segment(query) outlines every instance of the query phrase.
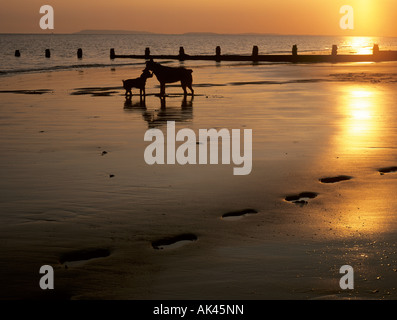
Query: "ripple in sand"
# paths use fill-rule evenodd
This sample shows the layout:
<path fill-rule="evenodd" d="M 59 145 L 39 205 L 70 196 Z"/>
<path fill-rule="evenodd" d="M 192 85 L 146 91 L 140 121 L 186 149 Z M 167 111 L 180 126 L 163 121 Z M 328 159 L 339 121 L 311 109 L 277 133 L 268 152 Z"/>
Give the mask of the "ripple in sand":
<path fill-rule="evenodd" d="M 175 249 L 181 247 L 186 244 L 191 242 L 194 241 L 198 240 L 197 236 L 193 234 L 183 234 L 175 236 L 158 240 L 152 242 L 152 246 L 153 248 L 158 250 L 169 249 Z"/>
<path fill-rule="evenodd" d="M 97 248 L 93 249 L 87 249 L 81 250 L 65 253 L 61 255 L 59 261 L 61 264 L 65 264 L 65 267 L 72 266 L 78 266 L 83 264 L 92 259 L 107 257 L 110 255 L 110 251 L 108 249 L 100 248 Z"/>
<path fill-rule="evenodd" d="M 311 192 L 303 192 L 298 195 L 291 195 L 286 197 L 285 200 L 301 206 L 308 204 L 308 200 L 316 198 L 318 195 L 317 193 Z"/>
<path fill-rule="evenodd" d="M 397 167 L 395 166 L 391 167 L 382 168 L 378 170 L 380 173 L 382 175 L 386 173 L 392 173 L 397 172 Z"/>
<path fill-rule="evenodd" d="M 320 179 L 320 182 L 323 183 L 335 183 L 343 181 L 351 180 L 352 178 L 351 176 L 341 175 L 339 176 L 333 177 L 329 177 Z"/>
<path fill-rule="evenodd" d="M 231 220 L 238 220 L 248 214 L 254 214 L 258 213 L 258 211 L 254 209 L 245 209 L 243 210 L 235 211 L 226 213 L 222 215 L 223 220 L 224 219 Z"/>
<path fill-rule="evenodd" d="M 393 83 L 397 82 L 397 74 L 395 73 L 378 73 L 364 72 L 360 72 L 358 73 L 346 73 L 330 74 L 331 77 L 334 77 L 335 80 L 342 81 L 360 82 L 377 83 Z"/>

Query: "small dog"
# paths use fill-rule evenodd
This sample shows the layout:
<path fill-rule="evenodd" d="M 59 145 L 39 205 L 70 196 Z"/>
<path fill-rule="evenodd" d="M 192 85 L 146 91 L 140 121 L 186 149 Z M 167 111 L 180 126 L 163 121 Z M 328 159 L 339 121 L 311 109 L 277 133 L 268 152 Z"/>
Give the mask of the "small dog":
<path fill-rule="evenodd" d="M 146 70 L 151 71 L 156 75 L 156 77 L 160 83 L 160 95 L 163 96 L 165 95 L 165 83 L 172 83 L 180 81 L 185 95 L 186 97 L 187 93 L 186 88 L 188 87 L 194 96 L 194 91 L 192 85 L 193 80 L 192 75 L 193 70 L 180 67 L 169 67 L 163 66 L 151 60 L 146 63 Z"/>
<path fill-rule="evenodd" d="M 136 88 L 140 89 L 140 96 L 142 100 L 142 95 L 144 98 L 146 94 L 145 92 L 146 80 L 149 78 L 153 77 L 153 73 L 151 73 L 146 69 L 142 72 L 141 76 L 135 79 L 122 80 L 123 84 L 123 87 L 126 91 L 125 95 L 127 98 L 128 94 L 131 98 L 132 94 L 131 88 Z"/>

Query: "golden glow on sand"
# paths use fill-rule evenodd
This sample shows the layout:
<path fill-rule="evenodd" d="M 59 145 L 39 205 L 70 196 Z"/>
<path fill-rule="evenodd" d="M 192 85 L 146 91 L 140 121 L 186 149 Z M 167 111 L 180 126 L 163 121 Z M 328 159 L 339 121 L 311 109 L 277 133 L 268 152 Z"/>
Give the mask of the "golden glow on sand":
<path fill-rule="evenodd" d="M 338 127 L 334 142 L 336 155 L 352 166 L 349 172 L 354 172 L 356 166 L 368 165 L 370 151 L 373 146 L 377 146 L 382 137 L 384 131 L 383 127 L 384 123 L 381 116 L 384 112 L 384 106 L 387 105 L 385 92 L 372 84 L 342 83 L 338 89 L 340 96 L 338 106 L 338 113 L 341 117 L 337 123 Z M 381 201 L 382 197 L 374 197 L 371 188 L 359 186 L 349 186 L 351 187 L 343 190 L 344 202 L 340 217 L 334 220 L 334 229 L 338 231 L 340 236 L 343 234 L 349 235 L 356 232 L 376 232 L 384 228 L 385 221 L 383 215 L 379 214 L 380 208 L 384 205 Z M 361 183 L 356 181 L 359 178 L 353 178 L 354 183 Z"/>

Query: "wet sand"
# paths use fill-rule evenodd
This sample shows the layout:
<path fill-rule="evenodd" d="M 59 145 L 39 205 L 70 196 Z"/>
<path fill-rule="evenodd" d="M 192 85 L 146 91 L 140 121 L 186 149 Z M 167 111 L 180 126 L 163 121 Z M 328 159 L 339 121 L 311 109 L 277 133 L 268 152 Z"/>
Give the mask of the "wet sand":
<path fill-rule="evenodd" d="M 142 68 L 89 69 L 13 76 L 0 78 L 1 116 L 0 244 L 2 255 L 0 261 L 1 299 L 322 299 L 395 299 L 397 295 L 397 200 L 394 195 L 397 181 L 396 132 L 397 72 L 394 63 L 361 64 L 273 65 L 185 63 L 193 72 L 196 97 L 184 99 L 179 86 L 168 86 L 165 106 L 156 95 L 159 91 L 156 78 L 148 80 L 146 107 L 141 105 L 136 95 L 128 102 L 121 87 L 121 80 L 138 76 Z M 143 157 L 147 142 L 142 138 L 149 127 L 166 131 L 166 121 L 175 121 L 177 129 L 253 129 L 253 169 L 249 176 L 233 176 L 233 165 L 147 165 Z M 46 264 L 53 266 L 55 273 L 55 291 L 44 291 L 39 288 L 39 267 Z M 351 265 L 355 273 L 355 290 L 341 290 L 339 268 L 343 265 Z"/>

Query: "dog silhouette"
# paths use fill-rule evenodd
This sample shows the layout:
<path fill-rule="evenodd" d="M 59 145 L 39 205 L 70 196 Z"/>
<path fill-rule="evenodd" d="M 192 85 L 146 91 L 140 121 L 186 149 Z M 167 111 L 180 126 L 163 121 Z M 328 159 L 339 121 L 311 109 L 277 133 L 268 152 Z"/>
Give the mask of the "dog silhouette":
<path fill-rule="evenodd" d="M 160 83 L 160 95 L 163 96 L 165 95 L 165 87 L 166 83 L 172 83 L 180 81 L 185 95 L 186 97 L 187 93 L 186 88 L 189 88 L 193 96 L 194 92 L 192 85 L 193 80 L 192 75 L 193 70 L 182 67 L 172 67 L 162 66 L 161 64 L 154 62 L 152 59 L 146 63 L 146 70 L 150 71 L 149 70 L 153 72 Z"/>
<path fill-rule="evenodd" d="M 132 96 L 132 88 L 136 88 L 140 89 L 140 96 L 142 100 L 142 95 L 144 98 L 146 94 L 145 92 L 145 88 L 147 79 L 153 77 L 153 75 L 149 70 L 145 69 L 142 73 L 140 77 L 133 79 L 122 80 L 123 84 L 123 87 L 126 91 L 125 96 Z"/>

